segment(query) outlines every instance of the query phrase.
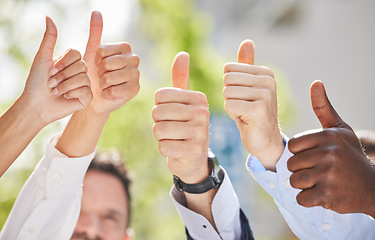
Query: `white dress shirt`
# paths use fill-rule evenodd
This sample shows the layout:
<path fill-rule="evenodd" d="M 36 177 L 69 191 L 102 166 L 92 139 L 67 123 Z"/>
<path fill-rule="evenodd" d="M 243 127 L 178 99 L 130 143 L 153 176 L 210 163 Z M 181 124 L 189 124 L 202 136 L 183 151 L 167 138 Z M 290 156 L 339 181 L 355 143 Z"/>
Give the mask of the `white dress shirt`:
<path fill-rule="evenodd" d="M 173 186 L 170 194 L 182 220 L 192 238 L 195 239 L 208 239 L 212 240 L 221 239 L 227 240 L 240 239 L 241 234 L 240 211 L 239 201 L 228 176 L 224 169 L 223 169 L 225 173 L 223 181 L 214 198 L 212 204 L 212 212 L 217 231 L 213 228 L 209 221 L 201 215 L 186 208 L 186 200 L 183 193 L 179 191 Z"/>
<path fill-rule="evenodd" d="M 45 240 L 49 239 L 62 240 L 70 239 L 78 219 L 80 212 L 82 192 L 82 185 L 84 176 L 90 163 L 93 158 L 95 153 L 79 158 L 69 158 L 54 148 L 58 138 L 54 138 L 48 146 L 45 155 L 35 168 L 33 172 L 26 182 L 17 198 L 9 215 L 2 229 L 0 236 L 0 240 Z"/>
<path fill-rule="evenodd" d="M 82 189 L 83 180 L 89 165 L 95 154 L 95 152 L 80 158 L 70 158 L 61 153 L 54 147 L 58 138 L 54 138 L 48 146 L 45 155 L 37 165 L 35 169 L 23 187 L 17 198 L 0 234 L 0 240 L 48 240 L 52 239 L 57 240 L 66 240 L 70 239 L 73 233 L 79 217 L 81 205 Z M 239 203 L 231 184 L 229 178 L 225 176 L 222 184 L 216 195 L 212 205 L 213 209 L 213 216 L 220 235 L 215 231 L 208 221 L 202 216 L 188 209 L 173 198 L 175 197 L 181 200 L 181 194 L 176 189 L 176 193 L 171 193 L 174 202 L 182 219 L 190 234 L 195 239 L 237 239 L 241 232 L 239 212 Z"/>
<path fill-rule="evenodd" d="M 319 207 L 307 208 L 299 205 L 296 200 L 296 196 L 301 191 L 290 186 L 289 179 L 291 173 L 287 168 L 287 160 L 293 155 L 289 150 L 287 144 L 284 151 L 276 166 L 276 173 L 271 171 L 266 171 L 258 159 L 250 155 L 247 162 L 248 169 L 259 184 L 273 197 L 283 216 L 296 236 L 302 239 L 307 239 L 316 240 L 323 239 L 342 240 L 346 239 L 355 240 L 362 239 L 360 240 L 375 239 L 375 220 L 371 217 L 365 214 L 358 213 L 352 214 L 341 214 Z M 284 135 L 284 141 L 287 142 L 288 140 Z"/>

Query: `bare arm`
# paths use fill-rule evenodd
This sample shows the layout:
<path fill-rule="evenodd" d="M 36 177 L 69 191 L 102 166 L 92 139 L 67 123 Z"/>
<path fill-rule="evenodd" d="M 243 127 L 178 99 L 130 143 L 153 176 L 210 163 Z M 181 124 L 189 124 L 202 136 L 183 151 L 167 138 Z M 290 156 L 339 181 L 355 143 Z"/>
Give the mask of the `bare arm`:
<path fill-rule="evenodd" d="M 50 123 L 66 116 L 78 110 L 85 108 L 92 99 L 92 95 L 89 85 L 89 80 L 86 74 L 87 69 L 85 64 L 81 59 L 79 51 L 69 49 L 57 62 L 53 62 L 53 52 L 57 37 L 57 29 L 51 18 L 46 17 L 46 31 L 42 42 L 33 62 L 24 90 L 22 94 L 7 112 L 0 117 L 0 151 L 2 154 L 0 161 L 0 177 L 22 152 L 41 129 Z M 59 78 L 60 83 L 52 83 L 55 78 Z M 70 96 L 69 100 L 66 96 Z"/>
<path fill-rule="evenodd" d="M 139 92 L 139 72 L 138 68 L 139 62 L 139 58 L 132 53 L 130 46 L 126 43 L 100 45 L 103 24 L 102 15 L 98 12 L 93 12 L 91 17 L 90 34 L 85 53 L 84 60 L 88 67 L 88 72 L 91 82 L 91 87 L 93 94 L 93 99 L 86 109 L 74 113 L 56 146 L 59 151 L 70 157 L 78 157 L 88 155 L 94 151 L 102 131 L 111 113 L 121 107 L 133 98 Z"/>

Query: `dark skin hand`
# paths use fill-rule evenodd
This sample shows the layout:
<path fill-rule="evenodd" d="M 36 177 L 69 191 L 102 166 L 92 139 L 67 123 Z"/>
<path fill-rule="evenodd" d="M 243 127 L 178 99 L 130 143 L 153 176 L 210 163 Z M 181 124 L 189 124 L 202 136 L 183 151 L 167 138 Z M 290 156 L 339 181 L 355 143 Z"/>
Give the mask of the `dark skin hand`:
<path fill-rule="evenodd" d="M 295 188 L 303 190 L 297 196 L 297 202 L 301 205 L 306 207 L 321 206 L 326 209 L 330 209 L 339 213 L 365 213 L 375 218 L 375 166 L 371 161 L 364 153 L 357 137 L 351 127 L 342 120 L 330 103 L 326 94 L 324 86 L 321 81 L 315 81 L 311 86 L 310 90 L 312 107 L 322 126 L 322 130 L 314 133 L 308 132 L 292 138 L 288 143 L 289 149 L 294 155 L 288 161 L 288 168 L 292 173 L 290 180 L 291 185 Z"/>

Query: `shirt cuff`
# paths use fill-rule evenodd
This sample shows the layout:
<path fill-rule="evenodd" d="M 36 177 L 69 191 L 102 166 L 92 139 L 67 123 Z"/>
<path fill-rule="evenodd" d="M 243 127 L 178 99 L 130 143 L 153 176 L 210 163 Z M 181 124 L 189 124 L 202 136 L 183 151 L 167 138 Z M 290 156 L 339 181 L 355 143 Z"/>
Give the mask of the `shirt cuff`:
<path fill-rule="evenodd" d="M 201 215 L 192 211 L 186 207 L 186 200 L 184 194 L 178 190 L 173 186 L 170 193 L 175 206 L 183 222 L 193 239 L 238 239 L 241 235 L 241 228 L 239 212 L 240 212 L 240 207 L 239 202 L 227 173 L 225 172 L 223 181 L 214 198 L 212 204 L 212 211 L 215 224 L 218 232 L 215 230 L 207 219 Z"/>
<path fill-rule="evenodd" d="M 46 176 L 45 180 L 46 192 L 46 197 L 66 195 L 66 194 L 73 193 L 82 187 L 84 177 L 91 162 L 95 155 L 96 149 L 90 154 L 82 157 L 74 158 L 70 158 L 65 155 L 56 149 L 55 146 L 60 136 L 60 134 L 51 140 L 47 147 L 46 153 L 39 167 L 38 171 L 43 171 L 45 176 Z"/>
<path fill-rule="evenodd" d="M 270 195 L 277 201 L 283 201 L 296 202 L 295 196 L 301 191 L 291 187 L 289 180 L 291 173 L 287 168 L 287 161 L 293 154 L 289 151 L 288 146 L 288 139 L 283 133 L 282 135 L 284 140 L 285 146 L 284 150 L 281 156 L 276 165 L 276 172 L 266 170 L 262 164 L 255 156 L 249 155 L 247 162 L 247 168 L 256 181 L 264 188 L 266 192 Z M 289 194 L 284 194 L 285 191 Z"/>

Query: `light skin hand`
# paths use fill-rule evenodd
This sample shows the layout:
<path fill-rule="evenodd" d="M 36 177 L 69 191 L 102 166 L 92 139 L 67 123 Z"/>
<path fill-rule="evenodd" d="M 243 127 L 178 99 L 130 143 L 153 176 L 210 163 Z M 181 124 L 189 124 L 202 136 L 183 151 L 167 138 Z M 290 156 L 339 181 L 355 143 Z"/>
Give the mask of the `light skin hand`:
<path fill-rule="evenodd" d="M 293 172 L 290 178 L 290 182 L 293 187 L 303 190 L 297 196 L 297 200 L 300 205 L 307 207 L 320 206 L 341 213 L 364 213 L 375 217 L 375 166 L 371 161 L 364 153 L 358 139 L 350 126 L 341 119 L 328 100 L 323 83 L 319 81 L 315 81 L 311 87 L 311 101 L 313 109 L 323 128 L 322 130 L 314 133 L 305 133 L 290 139 L 288 145 L 289 149 L 294 155 L 288 161 L 288 169 Z"/>
<path fill-rule="evenodd" d="M 90 24 L 90 32 L 85 54 L 83 58 L 87 65 L 93 94 L 93 99 L 86 109 L 77 112 L 73 115 L 56 146 L 58 150 L 70 157 L 79 157 L 87 155 L 94 151 L 102 131 L 111 113 L 121 107 L 137 95 L 140 89 L 139 80 L 139 58 L 131 50 L 129 44 L 123 43 L 101 45 L 101 39 L 103 28 L 103 20 L 100 12 L 94 11 L 92 14 Z"/>
<path fill-rule="evenodd" d="M 172 76 L 173 88 L 163 88 L 156 91 L 155 96 L 155 105 L 152 111 L 152 116 L 155 122 L 153 129 L 155 137 L 159 142 L 159 152 L 167 158 L 168 167 L 172 174 L 177 176 L 186 183 L 194 184 L 202 182 L 209 175 L 208 162 L 209 130 L 209 114 L 207 99 L 204 93 L 188 90 L 189 72 L 189 55 L 183 51 L 176 56 L 172 66 Z M 213 189 L 203 194 L 191 194 L 185 193 L 188 208 L 204 216 L 212 225 L 215 229 L 211 208 L 212 201 L 216 193 L 217 189 Z"/>
<path fill-rule="evenodd" d="M 1 134 L 0 139 L 1 145 L 0 150 L 4 150 L 0 167 L 0 175 L 2 175 L 9 166 L 19 155 L 42 128 L 52 122 L 67 116 L 76 111 L 84 108 L 88 105 L 92 98 L 90 86 L 90 82 L 86 73 L 87 68 L 78 51 L 70 49 L 55 63 L 53 59 L 53 53 L 57 38 L 57 29 L 51 18 L 46 17 L 46 31 L 39 49 L 35 57 L 26 82 L 24 91 L 14 104 L 5 114 L 1 116 L 0 125 L 0 130 Z M 54 83 L 52 90 L 48 84 L 54 78 L 58 78 L 59 82 Z"/>
<path fill-rule="evenodd" d="M 238 63 L 225 63 L 224 70 L 224 84 L 223 95 L 225 99 L 224 107 L 230 118 L 235 121 L 240 132 L 242 141 L 247 151 L 259 159 L 263 165 L 268 170 L 275 171 L 277 161 L 281 156 L 284 149 L 283 140 L 278 125 L 276 84 L 273 72 L 268 68 L 260 66 L 254 66 L 254 44 L 251 40 L 246 40 L 241 43 L 238 53 Z"/>

